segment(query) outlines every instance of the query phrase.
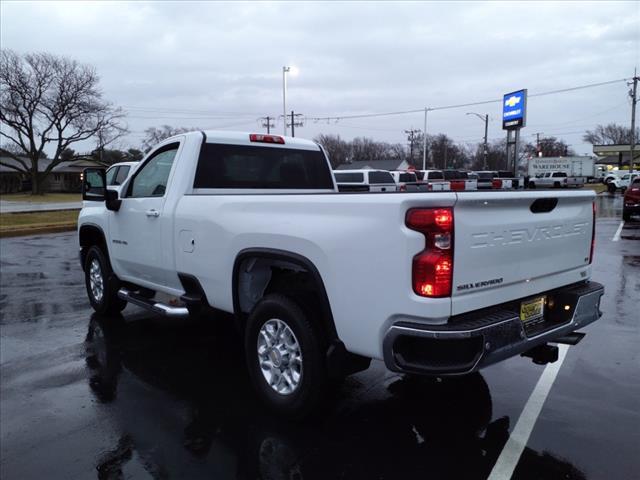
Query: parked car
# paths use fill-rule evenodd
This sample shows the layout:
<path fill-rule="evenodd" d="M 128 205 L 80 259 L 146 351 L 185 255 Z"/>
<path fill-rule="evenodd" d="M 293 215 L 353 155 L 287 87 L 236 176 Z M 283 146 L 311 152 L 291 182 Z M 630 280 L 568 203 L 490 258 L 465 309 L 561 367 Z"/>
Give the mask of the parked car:
<path fill-rule="evenodd" d="M 608 184 L 614 179 L 618 179 L 622 176 L 624 172 L 622 171 L 614 170 L 605 174 L 603 178 L 603 183 Z"/>
<path fill-rule="evenodd" d="M 474 190 L 478 190 L 478 185 L 477 180 L 469 179 L 467 172 L 456 170 L 449 169 L 443 171 L 444 177 L 450 184 L 450 189 L 454 191 Z"/>
<path fill-rule="evenodd" d="M 590 281 L 595 229 L 595 194 L 591 191 L 513 191 L 500 195 L 478 192 L 445 192 L 350 195 L 337 190 L 328 159 L 316 142 L 274 135 L 208 131 L 184 133 L 167 139 L 151 150 L 121 187 L 121 197 L 106 187 L 105 169 L 86 168 L 83 183 L 84 206 L 78 220 L 80 255 L 89 303 L 100 314 L 120 312 L 128 302 L 176 320 L 200 313 L 204 319 L 211 310 L 231 313 L 244 339 L 245 362 L 257 395 L 276 412 L 293 417 L 305 416 L 324 403 L 330 386 L 349 374 L 367 368 L 371 358 L 382 359 L 388 369 L 396 372 L 439 376 L 467 374 L 494 363 L 525 352 L 542 362 L 550 361 L 555 348 L 546 342 L 561 342 L 568 334 L 597 320 L 604 286 Z M 215 322 L 226 318 L 216 313 Z"/>
<path fill-rule="evenodd" d="M 585 179 L 580 177 L 568 177 L 565 172 L 547 172 L 529 180 L 529 189 L 541 188 L 557 188 L 580 187 L 584 186 Z"/>
<path fill-rule="evenodd" d="M 622 211 L 623 220 L 628 221 L 630 220 L 632 215 L 640 215 L 640 176 L 635 176 L 635 177 L 624 195 L 623 204 L 623 213 Z"/>
<path fill-rule="evenodd" d="M 515 189 L 519 188 L 520 184 L 520 179 L 514 175 L 514 173 L 510 171 L 497 171 L 496 179 L 500 180 L 501 188 L 506 189 Z"/>
<path fill-rule="evenodd" d="M 450 190 L 450 183 L 444 179 L 444 175 L 442 170 L 415 170 L 414 172 L 419 182 L 427 185 L 427 190 L 432 191 L 437 191 Z"/>
<path fill-rule="evenodd" d="M 392 176 L 388 171 L 382 170 L 369 170 L 363 169 L 361 170 L 338 170 L 333 172 L 337 186 L 339 191 L 359 191 L 382 192 L 397 191 L 397 186 Z"/>
<path fill-rule="evenodd" d="M 610 193 L 615 193 L 618 189 L 623 193 L 627 190 L 632 180 L 636 178 L 639 174 L 634 173 L 634 174 L 627 173 L 620 176 L 612 178 L 607 184 L 607 188 Z"/>
<path fill-rule="evenodd" d="M 389 173 L 392 175 L 395 182 L 398 187 L 398 190 L 404 192 L 408 192 L 427 191 L 429 187 L 418 182 L 417 176 L 414 172 L 398 171 L 390 171 Z"/>
<path fill-rule="evenodd" d="M 497 172 L 489 171 L 477 171 L 472 174 L 476 177 L 477 187 L 479 189 L 493 189 L 493 180 Z"/>

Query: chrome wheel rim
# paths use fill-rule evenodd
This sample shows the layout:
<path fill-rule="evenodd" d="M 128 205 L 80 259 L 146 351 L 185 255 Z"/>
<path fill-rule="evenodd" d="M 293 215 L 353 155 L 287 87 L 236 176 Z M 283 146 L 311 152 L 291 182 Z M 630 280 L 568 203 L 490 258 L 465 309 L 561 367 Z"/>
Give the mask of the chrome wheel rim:
<path fill-rule="evenodd" d="M 302 376 L 302 356 L 300 346 L 295 335 L 289 326 L 283 321 L 279 319 L 270 319 L 263 324 L 258 335 L 257 346 L 258 360 L 261 372 L 267 383 L 274 391 L 282 395 L 289 395 L 297 390 Z"/>
<path fill-rule="evenodd" d="M 95 301 L 99 302 L 102 300 L 104 293 L 104 285 L 102 273 L 100 264 L 97 259 L 93 259 L 90 264 L 89 277 L 90 289 Z"/>

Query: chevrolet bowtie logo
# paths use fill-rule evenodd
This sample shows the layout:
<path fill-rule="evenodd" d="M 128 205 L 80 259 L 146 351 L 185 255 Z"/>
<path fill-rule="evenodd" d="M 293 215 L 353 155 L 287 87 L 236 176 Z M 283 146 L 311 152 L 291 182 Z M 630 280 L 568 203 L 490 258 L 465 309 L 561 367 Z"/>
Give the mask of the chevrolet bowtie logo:
<path fill-rule="evenodd" d="M 521 99 L 521 98 L 516 96 L 512 96 L 505 100 L 505 106 L 512 107 L 513 107 L 519 103 Z"/>

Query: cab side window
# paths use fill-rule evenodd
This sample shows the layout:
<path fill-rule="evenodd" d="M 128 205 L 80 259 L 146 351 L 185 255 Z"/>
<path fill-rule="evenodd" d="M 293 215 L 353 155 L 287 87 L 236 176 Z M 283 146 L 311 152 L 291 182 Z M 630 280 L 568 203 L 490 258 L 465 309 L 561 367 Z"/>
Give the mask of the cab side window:
<path fill-rule="evenodd" d="M 131 182 L 128 193 L 128 197 L 162 197 L 165 193 L 169 175 L 179 146 L 179 143 L 167 145 L 156 151 L 140 170 L 136 172 L 135 176 Z"/>
<path fill-rule="evenodd" d="M 107 170 L 106 175 L 106 184 L 109 186 L 114 185 L 114 180 L 119 167 L 112 167 Z"/>

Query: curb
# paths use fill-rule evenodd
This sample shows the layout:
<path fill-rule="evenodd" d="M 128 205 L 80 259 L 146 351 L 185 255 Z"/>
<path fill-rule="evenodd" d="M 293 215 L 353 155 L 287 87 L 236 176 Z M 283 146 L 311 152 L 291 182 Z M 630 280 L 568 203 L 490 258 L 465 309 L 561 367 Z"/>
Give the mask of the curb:
<path fill-rule="evenodd" d="M 8 230 L 0 231 L 0 238 L 1 238 L 36 235 L 37 234 L 47 234 L 74 231 L 77 229 L 77 222 L 72 223 L 53 225 L 48 225 L 32 227 L 25 227 Z"/>

